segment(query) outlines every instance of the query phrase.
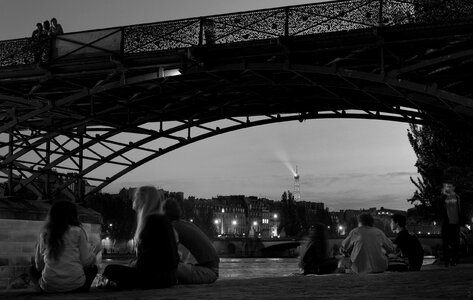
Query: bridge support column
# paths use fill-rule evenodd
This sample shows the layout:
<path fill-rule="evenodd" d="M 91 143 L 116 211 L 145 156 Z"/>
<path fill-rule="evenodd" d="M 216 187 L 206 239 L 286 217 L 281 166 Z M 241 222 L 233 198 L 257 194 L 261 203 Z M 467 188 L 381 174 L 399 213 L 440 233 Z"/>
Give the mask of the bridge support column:
<path fill-rule="evenodd" d="M 50 171 L 47 171 L 45 178 L 45 185 L 44 190 L 43 199 L 48 199 L 48 201 L 51 197 L 50 179 Z M 49 139 L 46 144 L 46 149 L 45 160 L 47 165 L 51 164 L 50 163 L 50 159 L 51 151 L 50 146 L 51 148 L 51 143 Z"/>
<path fill-rule="evenodd" d="M 84 181 L 82 177 L 78 176 L 77 181 L 77 194 L 76 192 L 77 197 L 76 201 L 79 203 L 83 203 L 84 199 L 84 194 L 85 190 Z M 79 140 L 79 147 L 82 149 L 84 141 L 84 135 L 86 131 L 85 125 L 84 127 L 78 128 L 78 134 L 80 135 Z M 78 171 L 80 174 L 83 170 L 83 150 L 80 150 L 79 154 Z"/>
<path fill-rule="evenodd" d="M 14 195 L 13 182 L 13 161 L 9 163 L 8 172 L 8 195 L 6 196 L 12 196 Z M 10 131 L 9 134 L 9 156 L 12 156 L 14 151 L 14 144 L 13 135 Z"/>

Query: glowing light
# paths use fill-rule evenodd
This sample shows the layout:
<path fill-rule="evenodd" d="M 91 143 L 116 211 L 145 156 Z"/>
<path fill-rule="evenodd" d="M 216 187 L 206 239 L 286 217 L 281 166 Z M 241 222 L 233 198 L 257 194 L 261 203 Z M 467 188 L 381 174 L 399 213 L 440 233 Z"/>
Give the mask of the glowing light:
<path fill-rule="evenodd" d="M 106 237 L 106 240 L 109 240 L 109 237 Z"/>
<path fill-rule="evenodd" d="M 111 223 L 108 225 L 111 227 L 114 225 Z"/>
<path fill-rule="evenodd" d="M 421 234 L 421 231 L 419 231 L 418 234 Z"/>
<path fill-rule="evenodd" d="M 343 230 L 343 227 L 341 226 L 338 227 L 339 230 Z"/>
<path fill-rule="evenodd" d="M 219 219 L 215 219 L 214 222 L 215 224 L 219 224 Z"/>
<path fill-rule="evenodd" d="M 181 75 L 181 73 L 179 69 L 169 69 L 159 68 L 158 72 L 158 76 L 161 78 L 166 77 L 177 76 Z"/>
<path fill-rule="evenodd" d="M 278 214 L 274 214 L 273 218 L 274 216 L 274 219 L 276 219 L 278 218 Z"/>
<path fill-rule="evenodd" d="M 237 225 L 237 221 L 235 220 L 233 220 L 232 223 L 232 225 Z"/>
<path fill-rule="evenodd" d="M 193 219 L 188 220 L 191 222 L 193 222 Z"/>
<path fill-rule="evenodd" d="M 426 234 L 430 235 L 432 233 L 429 232 Z"/>
<path fill-rule="evenodd" d="M 222 213 L 225 213 L 225 209 L 223 207 L 221 210 Z"/>
<path fill-rule="evenodd" d="M 258 224 L 257 220 L 256 222 L 255 220 L 253 223 L 253 226 L 257 226 Z"/>
<path fill-rule="evenodd" d="M 471 230 L 471 226 L 468 224 L 464 226 L 469 230 Z"/>

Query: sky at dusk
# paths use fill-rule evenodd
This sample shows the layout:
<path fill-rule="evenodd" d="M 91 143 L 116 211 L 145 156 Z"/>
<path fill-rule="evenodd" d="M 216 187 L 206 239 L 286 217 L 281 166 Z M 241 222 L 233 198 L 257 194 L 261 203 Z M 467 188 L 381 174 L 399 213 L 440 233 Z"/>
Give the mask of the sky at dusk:
<path fill-rule="evenodd" d="M 279 200 L 284 190 L 293 190 L 293 175 L 287 166 L 299 168 L 302 200 L 324 202 L 329 209 L 383 207 L 397 209 L 406 209 L 412 206 L 405 200 L 412 195 L 414 188 L 408 177 L 417 175 L 414 165 L 416 159 L 407 139 L 408 124 L 367 120 L 334 120 L 309 120 L 302 123 L 292 122 L 267 125 L 233 132 L 195 143 L 165 155 L 131 172 L 110 185 L 104 191 L 115 192 L 124 187 L 151 184 L 173 191 L 183 191 L 186 196 L 209 198 L 219 195 L 244 194 Z M 66 32 L 152 22 L 306 3 L 315 1 L 277 0 L 133 0 L 44 0 L 40 1 L 20 0 L 0 0 L 0 40 L 30 36 L 37 22 L 56 17 Z"/>

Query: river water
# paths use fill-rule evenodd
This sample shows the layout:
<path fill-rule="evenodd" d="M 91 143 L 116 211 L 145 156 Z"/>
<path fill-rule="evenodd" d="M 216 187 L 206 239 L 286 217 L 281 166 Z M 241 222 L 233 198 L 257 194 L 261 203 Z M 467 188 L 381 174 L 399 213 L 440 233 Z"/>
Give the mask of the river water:
<path fill-rule="evenodd" d="M 279 277 L 290 276 L 294 273 L 299 273 L 299 269 L 297 265 L 297 258 L 221 258 L 219 270 L 219 279 L 225 279 L 229 280 L 236 279 L 248 279 L 262 277 Z M 129 261 L 127 260 L 103 259 L 101 269 L 109 264 L 125 264 Z M 424 265 L 428 264 L 432 264 L 435 259 L 434 257 L 424 257 Z"/>

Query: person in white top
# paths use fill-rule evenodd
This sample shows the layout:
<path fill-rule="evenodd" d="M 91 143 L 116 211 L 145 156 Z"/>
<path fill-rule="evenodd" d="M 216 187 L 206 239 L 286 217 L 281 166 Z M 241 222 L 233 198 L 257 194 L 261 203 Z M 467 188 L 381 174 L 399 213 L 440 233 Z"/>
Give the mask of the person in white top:
<path fill-rule="evenodd" d="M 387 238 L 385 234 L 380 229 L 373 227 L 374 219 L 370 214 L 364 213 L 358 216 L 358 228 L 353 229 L 342 243 L 342 251 L 350 255 L 351 265 L 351 270 L 355 273 L 377 273 L 384 272 L 388 266 L 388 261 L 386 253 L 394 251 L 394 246 L 391 240 Z"/>
<path fill-rule="evenodd" d="M 89 244 L 87 236 L 78 219 L 77 209 L 74 203 L 66 201 L 57 201 L 51 207 L 43 231 L 40 235 L 34 259 L 34 264 L 29 271 L 33 282 L 40 291 L 45 292 L 59 292 L 88 291 L 93 280 L 97 273 L 96 258 L 96 254 L 101 250 L 100 247 L 93 247 Z"/>

